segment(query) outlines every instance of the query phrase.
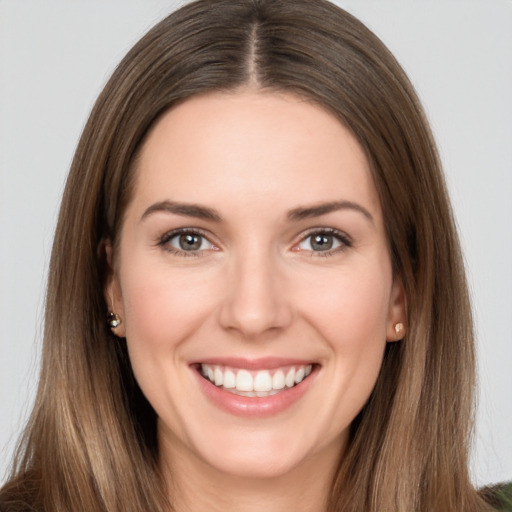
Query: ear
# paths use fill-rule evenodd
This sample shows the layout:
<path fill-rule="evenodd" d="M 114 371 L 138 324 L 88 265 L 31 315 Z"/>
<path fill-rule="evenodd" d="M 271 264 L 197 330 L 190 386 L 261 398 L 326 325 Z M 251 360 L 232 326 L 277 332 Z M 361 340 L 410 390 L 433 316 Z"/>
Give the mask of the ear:
<path fill-rule="evenodd" d="M 105 262 L 104 284 L 103 289 L 105 301 L 107 305 L 109 313 L 114 313 L 120 318 L 120 324 L 116 327 L 111 327 L 112 332 L 119 337 L 125 337 L 125 326 L 124 321 L 125 317 L 120 284 L 113 261 L 113 253 L 111 241 L 108 239 L 103 239 L 100 245 L 99 252 L 104 254 Z"/>
<path fill-rule="evenodd" d="M 395 276 L 393 282 L 390 298 L 388 317 L 386 332 L 386 340 L 389 342 L 395 342 L 404 338 L 407 330 L 406 319 L 407 321 L 406 306 L 406 300 L 404 288 L 401 279 Z"/>

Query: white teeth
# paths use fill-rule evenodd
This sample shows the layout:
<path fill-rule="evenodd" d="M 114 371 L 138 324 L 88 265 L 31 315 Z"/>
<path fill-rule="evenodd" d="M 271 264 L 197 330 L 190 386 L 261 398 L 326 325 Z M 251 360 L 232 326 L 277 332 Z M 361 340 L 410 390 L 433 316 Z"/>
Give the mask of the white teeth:
<path fill-rule="evenodd" d="M 288 372 L 285 378 L 285 383 L 287 387 L 291 387 L 294 385 L 295 381 L 295 369 L 293 368 L 291 368 Z"/>
<path fill-rule="evenodd" d="M 237 374 L 236 381 L 236 389 L 240 391 L 253 391 L 253 379 L 251 374 L 246 370 L 239 370 Z"/>
<path fill-rule="evenodd" d="M 226 370 L 224 373 L 224 380 L 223 384 L 224 388 L 226 388 L 231 389 L 236 387 L 236 378 L 234 373 L 230 370 Z"/>
<path fill-rule="evenodd" d="M 223 385 L 224 377 L 223 373 L 221 369 L 217 367 L 214 371 L 214 381 L 216 386 L 221 386 Z"/>
<path fill-rule="evenodd" d="M 266 392 L 271 390 L 273 386 L 272 383 L 272 378 L 268 371 L 261 371 L 256 374 L 254 381 L 254 390 L 258 392 Z"/>
<path fill-rule="evenodd" d="M 303 368 L 301 368 L 297 370 L 295 374 L 295 383 L 297 384 L 301 382 L 304 379 L 305 375 L 305 369 Z"/>
<path fill-rule="evenodd" d="M 285 386 L 285 379 L 284 374 L 282 370 L 278 370 L 274 375 L 272 379 L 272 388 L 275 390 L 279 390 L 284 388 Z"/>
<path fill-rule="evenodd" d="M 312 371 L 312 365 L 308 365 L 295 367 L 288 367 L 287 372 L 285 369 L 250 371 L 243 369 L 236 370 L 213 365 L 201 364 L 200 371 L 204 377 L 217 386 L 243 396 L 257 396 L 261 397 L 273 395 L 286 388 L 290 388 L 297 384 L 301 383 Z"/>

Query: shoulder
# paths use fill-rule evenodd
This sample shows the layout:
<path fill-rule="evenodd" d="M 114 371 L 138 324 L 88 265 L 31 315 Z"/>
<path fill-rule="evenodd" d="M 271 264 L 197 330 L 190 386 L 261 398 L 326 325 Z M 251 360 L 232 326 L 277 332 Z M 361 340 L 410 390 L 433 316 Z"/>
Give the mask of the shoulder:
<path fill-rule="evenodd" d="M 496 512 L 512 512 L 512 482 L 509 482 L 483 488 L 479 492 L 480 496 L 488 503 L 495 508 Z"/>

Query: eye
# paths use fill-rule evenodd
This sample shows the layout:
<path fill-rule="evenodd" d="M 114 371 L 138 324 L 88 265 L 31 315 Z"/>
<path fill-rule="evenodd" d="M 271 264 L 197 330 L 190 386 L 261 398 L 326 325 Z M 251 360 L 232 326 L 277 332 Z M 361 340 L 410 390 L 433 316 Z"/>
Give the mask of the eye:
<path fill-rule="evenodd" d="M 296 246 L 298 250 L 312 252 L 331 254 L 346 247 L 350 247 L 352 245 L 348 236 L 336 230 L 328 229 L 320 230 L 310 233 L 300 241 L 300 243 Z"/>
<path fill-rule="evenodd" d="M 190 253 L 189 255 L 203 251 L 215 249 L 215 246 L 201 233 L 191 230 L 179 230 L 167 234 L 158 242 L 168 250 L 175 253 Z"/>

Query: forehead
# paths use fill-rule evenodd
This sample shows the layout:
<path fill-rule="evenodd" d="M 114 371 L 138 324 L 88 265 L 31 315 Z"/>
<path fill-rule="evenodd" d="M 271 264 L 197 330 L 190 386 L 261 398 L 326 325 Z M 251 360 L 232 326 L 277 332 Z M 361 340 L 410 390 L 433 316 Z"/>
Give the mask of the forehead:
<path fill-rule="evenodd" d="M 136 170 L 136 183 L 133 200 L 142 206 L 152 201 L 167 199 L 220 204 L 246 209 L 259 200 L 261 205 L 272 199 L 285 208 L 299 204 L 341 199 L 365 201 L 365 207 L 381 210 L 364 151 L 349 130 L 331 114 L 321 107 L 291 94 L 247 91 L 232 93 L 213 93 L 191 98 L 167 112 L 155 124 L 142 147 Z"/>

